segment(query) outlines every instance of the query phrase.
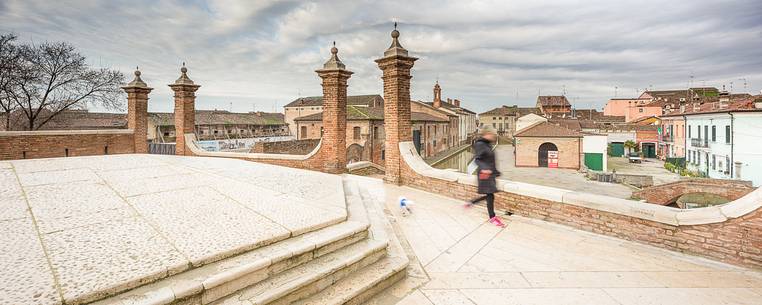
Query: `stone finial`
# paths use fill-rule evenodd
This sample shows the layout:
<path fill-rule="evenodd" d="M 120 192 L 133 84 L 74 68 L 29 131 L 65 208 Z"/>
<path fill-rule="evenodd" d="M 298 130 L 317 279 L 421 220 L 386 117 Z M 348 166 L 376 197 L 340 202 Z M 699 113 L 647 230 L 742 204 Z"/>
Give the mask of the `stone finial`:
<path fill-rule="evenodd" d="M 398 39 L 401 33 L 397 29 L 397 24 L 395 21 L 394 26 L 394 30 L 391 32 L 392 42 L 390 46 L 384 53 L 384 57 L 397 56 L 408 56 L 408 51 L 404 48 L 400 44 Z"/>
<path fill-rule="evenodd" d="M 181 72 L 181 76 L 176 80 L 174 84 L 177 85 L 195 85 L 195 84 L 187 75 L 187 69 L 185 66 L 185 62 L 183 62 L 180 70 Z"/>
<path fill-rule="evenodd" d="M 340 60 L 337 55 L 338 51 L 335 41 L 333 42 L 333 46 L 331 49 L 331 54 L 332 54 L 329 60 L 324 64 L 323 69 L 326 70 L 337 70 L 335 69 L 343 70 L 346 68 L 345 66 Z"/>
<path fill-rule="evenodd" d="M 146 88 L 148 87 L 146 83 L 142 80 L 140 76 L 141 74 L 138 67 L 136 67 L 136 69 L 134 73 L 135 77 L 134 80 L 129 83 L 124 87 L 127 88 L 131 87 L 142 88 Z"/>

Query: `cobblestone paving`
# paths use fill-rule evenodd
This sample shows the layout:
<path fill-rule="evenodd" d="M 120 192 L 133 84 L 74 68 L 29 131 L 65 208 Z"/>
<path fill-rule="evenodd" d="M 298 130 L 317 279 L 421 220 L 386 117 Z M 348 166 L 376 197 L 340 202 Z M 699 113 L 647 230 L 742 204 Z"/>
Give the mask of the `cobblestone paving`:
<path fill-rule="evenodd" d="M 411 285 L 404 282 L 408 289 L 395 287 L 382 297 L 375 298 L 372 304 L 426 305 L 463 304 L 472 305 L 591 304 L 633 305 L 654 304 L 762 304 L 762 272 L 733 266 L 705 259 L 581 231 L 550 223 L 516 216 L 505 217 L 508 227 L 501 229 L 486 222 L 486 210 L 480 207 L 465 210 L 457 200 L 409 188 L 386 185 L 386 205 L 430 279 L 410 292 Z M 415 201 L 412 215 L 402 216 L 396 202 L 399 195 Z"/>
<path fill-rule="evenodd" d="M 346 216 L 341 176 L 332 175 L 229 159 L 143 155 L 103 156 L 12 161 L 0 163 L 0 258 L 0 304 L 53 304 L 85 302 L 203 264 L 344 220 Z"/>

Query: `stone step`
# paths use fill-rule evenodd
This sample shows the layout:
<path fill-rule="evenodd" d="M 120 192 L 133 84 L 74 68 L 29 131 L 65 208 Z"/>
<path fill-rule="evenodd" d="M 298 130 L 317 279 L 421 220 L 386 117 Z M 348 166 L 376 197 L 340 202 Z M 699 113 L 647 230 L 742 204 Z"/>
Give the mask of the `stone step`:
<path fill-rule="evenodd" d="M 349 175 L 344 177 L 345 193 L 347 197 L 347 207 L 350 212 L 350 218 L 360 215 L 370 223 L 370 234 L 369 239 L 388 243 L 388 247 L 384 258 L 337 281 L 332 281 L 329 286 L 317 293 L 303 300 L 293 303 L 294 304 L 359 304 L 366 301 L 406 276 L 409 260 L 384 212 L 383 201 L 383 194 L 375 196 L 367 189 L 373 187 L 376 191 L 383 190 L 383 182 L 375 179 L 371 180 L 357 179 L 356 176 Z"/>
<path fill-rule="evenodd" d="M 99 305 L 112 304 L 121 305 L 197 304 L 208 304 L 242 289 L 278 275 L 283 272 L 330 254 L 361 241 L 367 240 L 369 226 L 368 222 L 347 221 L 285 240 L 213 263 L 189 270 L 100 301 L 93 303 Z"/>
<path fill-rule="evenodd" d="M 288 270 L 221 300 L 214 304 L 221 305 L 228 305 L 239 304 L 252 305 L 275 304 L 290 304 L 313 295 L 347 276 L 351 276 L 357 271 L 377 262 L 385 256 L 387 243 L 370 240 L 365 240 L 314 260 L 306 264 Z"/>
<path fill-rule="evenodd" d="M 320 292 L 293 304 L 306 305 L 358 304 L 361 304 L 406 276 L 406 269 L 408 265 L 408 259 L 399 257 L 386 257 L 371 265 L 357 271 L 333 284 Z"/>

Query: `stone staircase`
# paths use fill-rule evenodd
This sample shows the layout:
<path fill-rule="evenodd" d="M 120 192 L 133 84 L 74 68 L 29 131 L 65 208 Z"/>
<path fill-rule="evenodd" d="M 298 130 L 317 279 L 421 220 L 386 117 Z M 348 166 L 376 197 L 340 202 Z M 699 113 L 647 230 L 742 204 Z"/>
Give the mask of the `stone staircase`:
<path fill-rule="evenodd" d="M 346 176 L 343 181 L 348 213 L 346 221 L 190 270 L 96 302 L 93 304 L 146 304 L 307 304 L 360 304 L 406 276 L 406 271 L 409 261 L 384 214 L 374 202 L 369 193 Z"/>

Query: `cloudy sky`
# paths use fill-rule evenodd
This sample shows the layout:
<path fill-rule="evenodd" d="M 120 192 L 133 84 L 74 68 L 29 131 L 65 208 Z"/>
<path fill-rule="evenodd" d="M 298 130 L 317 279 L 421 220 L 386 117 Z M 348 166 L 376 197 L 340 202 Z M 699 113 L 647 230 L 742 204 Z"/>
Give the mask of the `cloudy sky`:
<path fill-rule="evenodd" d="M 374 62 L 389 44 L 393 20 L 400 21 L 401 42 L 415 57 L 412 98 L 431 101 L 432 87 L 438 77 L 445 97 L 457 98 L 477 113 L 502 105 L 533 105 L 537 95 L 560 95 L 564 91 L 577 108 L 602 107 L 610 96 L 631 97 L 646 88 L 660 89 L 685 88 L 690 84 L 733 88 L 733 92 L 759 92 L 762 87 L 762 1 L 667 1 L 663 0 L 613 1 L 609 0 L 571 1 L 370 1 L 366 0 L 318 1 L 221 0 L 217 1 L 96 1 L 0 0 L 0 32 L 15 32 L 24 42 L 67 41 L 78 47 L 92 65 L 121 69 L 131 80 L 134 67 L 139 65 L 145 81 L 155 89 L 150 98 L 151 111 L 171 111 L 170 83 L 178 77 L 181 62 L 186 61 L 190 77 L 200 85 L 197 109 L 214 109 L 281 111 L 283 105 L 300 96 L 321 95 L 320 80 L 314 72 L 328 57 L 332 40 L 337 42 L 340 57 L 354 74 L 350 81 L 349 94 L 381 94 L 380 71 Z"/>

